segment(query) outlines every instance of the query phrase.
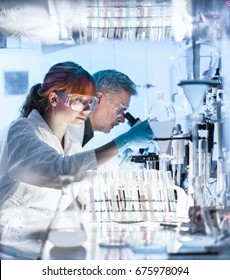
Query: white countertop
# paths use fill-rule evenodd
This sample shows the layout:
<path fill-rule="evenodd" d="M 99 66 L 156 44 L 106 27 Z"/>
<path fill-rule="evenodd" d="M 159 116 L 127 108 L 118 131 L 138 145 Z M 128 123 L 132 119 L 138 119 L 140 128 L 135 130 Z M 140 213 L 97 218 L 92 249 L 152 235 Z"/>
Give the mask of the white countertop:
<path fill-rule="evenodd" d="M 171 259 L 230 259 L 230 239 L 228 245 L 223 248 L 216 247 L 212 252 L 208 253 L 204 247 L 197 247 L 194 240 L 194 247 L 192 246 L 184 248 L 177 240 L 177 231 L 172 228 L 166 228 L 161 226 L 157 223 L 151 222 L 129 223 L 105 222 L 89 222 L 86 228 L 87 240 L 81 246 L 77 247 L 61 248 L 56 247 L 48 240 L 45 245 L 41 259 L 46 260 L 55 259 L 69 260 L 67 259 L 90 260 L 132 260 L 156 259 L 160 260 Z M 180 254 L 171 253 L 176 249 L 180 248 Z"/>

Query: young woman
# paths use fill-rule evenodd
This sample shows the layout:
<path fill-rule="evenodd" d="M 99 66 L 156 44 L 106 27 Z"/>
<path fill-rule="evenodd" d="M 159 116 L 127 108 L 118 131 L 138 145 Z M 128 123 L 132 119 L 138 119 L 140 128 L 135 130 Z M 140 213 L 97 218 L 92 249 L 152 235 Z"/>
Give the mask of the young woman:
<path fill-rule="evenodd" d="M 22 117 L 13 122 L 10 126 L 3 143 L 0 159 L 0 249 L 3 253 L 8 252 L 15 258 L 38 258 L 41 244 L 51 220 L 54 215 L 61 192 L 58 180 L 59 175 L 74 175 L 77 181 L 84 179 L 87 170 L 95 168 L 110 159 L 123 149 L 135 143 L 140 144 L 150 141 L 153 135 L 147 121 L 133 128 L 125 134 L 119 136 L 109 143 L 95 150 L 81 152 L 81 143 L 77 140 L 72 138 L 68 131 L 69 126 L 81 126 L 98 103 L 94 81 L 90 74 L 75 62 L 63 62 L 52 66 L 44 78 L 43 83 L 33 86 L 21 111 Z"/>

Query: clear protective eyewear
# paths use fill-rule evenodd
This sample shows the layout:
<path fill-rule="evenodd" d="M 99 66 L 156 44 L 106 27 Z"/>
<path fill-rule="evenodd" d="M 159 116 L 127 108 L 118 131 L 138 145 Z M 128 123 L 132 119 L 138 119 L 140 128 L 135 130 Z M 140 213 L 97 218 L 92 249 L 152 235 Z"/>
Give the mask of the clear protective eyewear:
<path fill-rule="evenodd" d="M 115 112 L 117 117 L 119 117 L 124 116 L 125 111 L 128 110 L 128 107 L 123 104 L 119 101 L 119 99 L 112 97 L 110 98 L 106 98 L 106 99 L 111 106 L 114 111 Z M 117 104 L 116 105 L 111 102 L 114 100 L 115 100 Z"/>
<path fill-rule="evenodd" d="M 61 95 L 65 94 L 66 96 L 65 102 L 64 104 L 69 107 L 73 110 L 75 111 L 79 111 L 79 112 L 87 109 L 91 111 L 91 112 L 94 111 L 95 108 L 99 102 L 99 100 L 98 98 L 94 96 L 90 96 L 77 94 L 69 94 L 59 90 L 54 91 L 60 96 Z"/>

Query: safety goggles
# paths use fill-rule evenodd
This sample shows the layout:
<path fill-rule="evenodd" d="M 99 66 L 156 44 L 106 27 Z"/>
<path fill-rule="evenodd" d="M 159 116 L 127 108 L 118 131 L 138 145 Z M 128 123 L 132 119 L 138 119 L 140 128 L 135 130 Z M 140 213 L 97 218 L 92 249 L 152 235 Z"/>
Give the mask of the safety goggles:
<path fill-rule="evenodd" d="M 59 90 L 54 91 L 57 93 L 61 98 L 64 94 L 65 98 L 64 104 L 72 109 L 72 110 L 80 112 L 80 111 L 87 110 L 94 111 L 95 108 L 99 102 L 99 100 L 98 98 L 94 96 L 90 96 L 77 94 L 69 94 Z"/>
<path fill-rule="evenodd" d="M 117 117 L 119 117 L 124 116 L 124 112 L 129 108 L 123 104 L 119 101 L 119 99 L 112 97 L 110 98 L 106 97 L 106 99 L 112 108 L 114 112 L 115 112 Z"/>

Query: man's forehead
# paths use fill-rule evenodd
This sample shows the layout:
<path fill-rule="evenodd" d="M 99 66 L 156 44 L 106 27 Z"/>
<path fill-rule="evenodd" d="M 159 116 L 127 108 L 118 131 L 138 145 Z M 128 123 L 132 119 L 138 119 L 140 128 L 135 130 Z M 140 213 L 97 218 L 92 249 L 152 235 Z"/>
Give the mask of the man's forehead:
<path fill-rule="evenodd" d="M 125 104 L 123 105 L 128 105 L 130 101 L 131 97 L 131 94 L 128 92 L 124 91 L 119 93 L 115 96 L 123 103 Z"/>

